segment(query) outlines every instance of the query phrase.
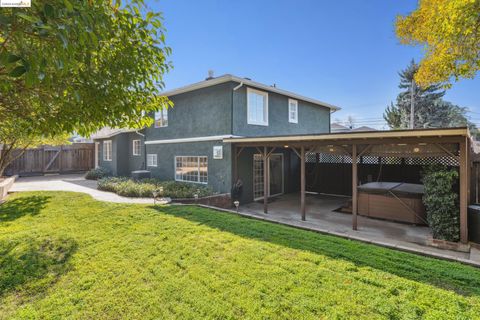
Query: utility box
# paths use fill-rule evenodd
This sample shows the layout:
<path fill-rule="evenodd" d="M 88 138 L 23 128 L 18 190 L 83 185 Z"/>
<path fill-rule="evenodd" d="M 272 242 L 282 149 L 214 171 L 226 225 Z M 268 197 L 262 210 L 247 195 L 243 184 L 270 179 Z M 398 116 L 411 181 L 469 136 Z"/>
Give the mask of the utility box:
<path fill-rule="evenodd" d="M 131 177 L 135 180 L 143 179 L 152 177 L 151 176 L 151 172 L 147 170 L 139 170 L 135 171 L 132 171 L 131 173 Z"/>
<path fill-rule="evenodd" d="M 480 205 L 470 205 L 468 208 L 468 228 L 469 240 L 473 242 L 478 243 L 480 244 Z"/>

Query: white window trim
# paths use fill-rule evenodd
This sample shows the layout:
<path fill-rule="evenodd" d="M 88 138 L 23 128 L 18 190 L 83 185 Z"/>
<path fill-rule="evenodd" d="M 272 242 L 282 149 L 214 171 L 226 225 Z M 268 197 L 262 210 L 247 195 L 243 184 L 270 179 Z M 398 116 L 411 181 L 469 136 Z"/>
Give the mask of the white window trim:
<path fill-rule="evenodd" d="M 147 166 L 150 167 L 157 167 L 158 165 L 158 155 L 156 154 L 147 154 Z M 149 164 L 149 159 L 152 156 L 156 156 L 154 157 L 155 161 L 155 164 Z"/>
<path fill-rule="evenodd" d="M 168 109 L 166 108 L 162 108 L 160 111 L 154 112 L 154 127 L 157 128 L 163 128 L 168 127 Z M 157 123 L 156 125 L 157 120 L 156 116 L 157 112 L 160 112 L 162 120 L 162 124 L 164 119 L 163 111 L 164 113 L 164 110 L 167 115 L 167 123 L 166 125 L 158 126 L 157 127 Z"/>
<path fill-rule="evenodd" d="M 268 96 L 268 92 L 253 89 L 249 87 L 247 87 L 247 124 L 254 125 L 268 126 L 269 124 L 268 118 L 269 118 Z M 265 107 L 266 109 L 265 122 L 259 122 L 250 120 L 250 109 L 249 102 L 248 104 L 249 99 L 248 97 L 250 92 L 252 92 L 261 95 L 265 97 L 265 102 L 266 106 Z"/>
<path fill-rule="evenodd" d="M 208 156 L 200 155 L 191 155 L 187 156 L 175 156 L 174 159 L 174 177 L 175 181 L 187 183 L 201 184 L 206 185 L 208 184 L 208 179 L 209 181 L 208 174 Z M 200 165 L 200 158 L 202 157 L 207 158 L 207 182 L 193 181 L 178 179 L 177 178 L 177 173 L 176 175 L 177 169 L 177 158 L 181 158 L 183 157 L 197 157 L 197 163 L 198 179 L 200 179 L 200 169 L 199 171 Z"/>
<path fill-rule="evenodd" d="M 113 149 L 112 140 L 105 140 L 104 142 L 103 140 L 102 150 L 103 156 L 103 160 L 106 161 L 112 161 L 113 155 Z M 110 158 L 107 158 L 108 153 L 106 151 L 107 147 L 105 146 L 109 144 L 110 146 Z"/>
<path fill-rule="evenodd" d="M 132 152 L 133 156 L 140 156 L 141 154 L 141 143 L 140 141 L 142 140 L 133 140 L 132 143 Z M 136 153 L 135 143 L 138 142 L 139 146 L 139 153 Z"/>
<path fill-rule="evenodd" d="M 289 123 L 298 123 L 298 100 L 290 99 L 288 99 L 288 119 Z M 291 111 L 291 103 L 294 103 L 295 105 L 295 119 L 292 120 L 290 117 Z"/>

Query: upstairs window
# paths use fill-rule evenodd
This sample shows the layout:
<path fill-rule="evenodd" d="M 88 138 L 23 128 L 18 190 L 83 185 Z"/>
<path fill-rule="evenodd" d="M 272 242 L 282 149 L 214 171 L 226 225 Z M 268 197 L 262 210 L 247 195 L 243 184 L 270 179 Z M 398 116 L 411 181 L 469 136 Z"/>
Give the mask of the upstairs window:
<path fill-rule="evenodd" d="M 288 110 L 288 115 L 289 119 L 288 119 L 290 123 L 298 123 L 298 102 L 297 100 L 289 99 L 288 102 L 289 107 Z"/>
<path fill-rule="evenodd" d="M 112 161 L 112 141 L 110 140 L 108 140 L 103 142 L 103 160 L 106 161 Z"/>
<path fill-rule="evenodd" d="M 247 87 L 247 118 L 248 116 L 247 122 L 248 124 L 268 126 L 268 93 L 248 88 Z"/>
<path fill-rule="evenodd" d="M 156 128 L 163 127 L 167 127 L 168 125 L 168 109 L 164 108 L 159 111 L 155 112 L 155 126 Z"/>
<path fill-rule="evenodd" d="M 141 155 L 141 147 L 140 140 L 133 140 L 133 155 L 136 156 Z"/>

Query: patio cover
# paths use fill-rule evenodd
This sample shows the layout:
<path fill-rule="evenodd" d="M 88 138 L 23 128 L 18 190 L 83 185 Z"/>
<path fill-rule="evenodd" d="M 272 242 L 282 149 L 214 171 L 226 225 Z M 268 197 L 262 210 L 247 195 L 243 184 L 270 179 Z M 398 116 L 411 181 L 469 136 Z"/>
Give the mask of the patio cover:
<path fill-rule="evenodd" d="M 425 129 L 357 132 L 347 132 L 305 135 L 250 137 L 243 137 L 227 138 L 222 141 L 226 143 L 231 143 L 234 147 L 233 167 L 234 179 L 237 179 L 237 159 L 244 147 L 256 147 L 264 161 L 264 172 L 268 171 L 267 160 L 276 148 L 289 148 L 295 152 L 300 159 L 301 169 L 300 198 L 302 220 L 305 220 L 305 154 L 313 152 L 349 155 L 352 159 L 352 213 L 353 218 L 352 225 L 353 229 L 357 230 L 357 188 L 358 184 L 357 165 L 359 157 L 369 155 L 380 156 L 429 158 L 436 157 L 453 157 L 458 160 L 460 185 L 460 222 L 461 242 L 468 243 L 467 211 L 469 192 L 468 176 L 469 176 L 470 135 L 467 127 L 458 127 L 457 128 Z M 269 175 L 264 175 L 264 191 L 268 189 Z M 268 214 L 268 199 L 264 195 L 264 212 Z"/>

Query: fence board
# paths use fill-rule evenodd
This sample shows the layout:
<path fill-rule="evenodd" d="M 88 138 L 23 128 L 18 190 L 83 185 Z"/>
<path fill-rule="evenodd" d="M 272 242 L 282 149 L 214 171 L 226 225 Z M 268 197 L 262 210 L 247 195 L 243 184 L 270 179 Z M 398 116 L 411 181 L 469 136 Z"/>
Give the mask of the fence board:
<path fill-rule="evenodd" d="M 36 175 L 48 173 L 64 173 L 86 171 L 94 168 L 95 150 L 95 145 L 92 143 L 81 143 L 57 147 L 45 146 L 38 148 L 26 150 L 24 154 L 9 165 L 6 169 L 5 175 L 19 175 L 21 176 Z"/>

